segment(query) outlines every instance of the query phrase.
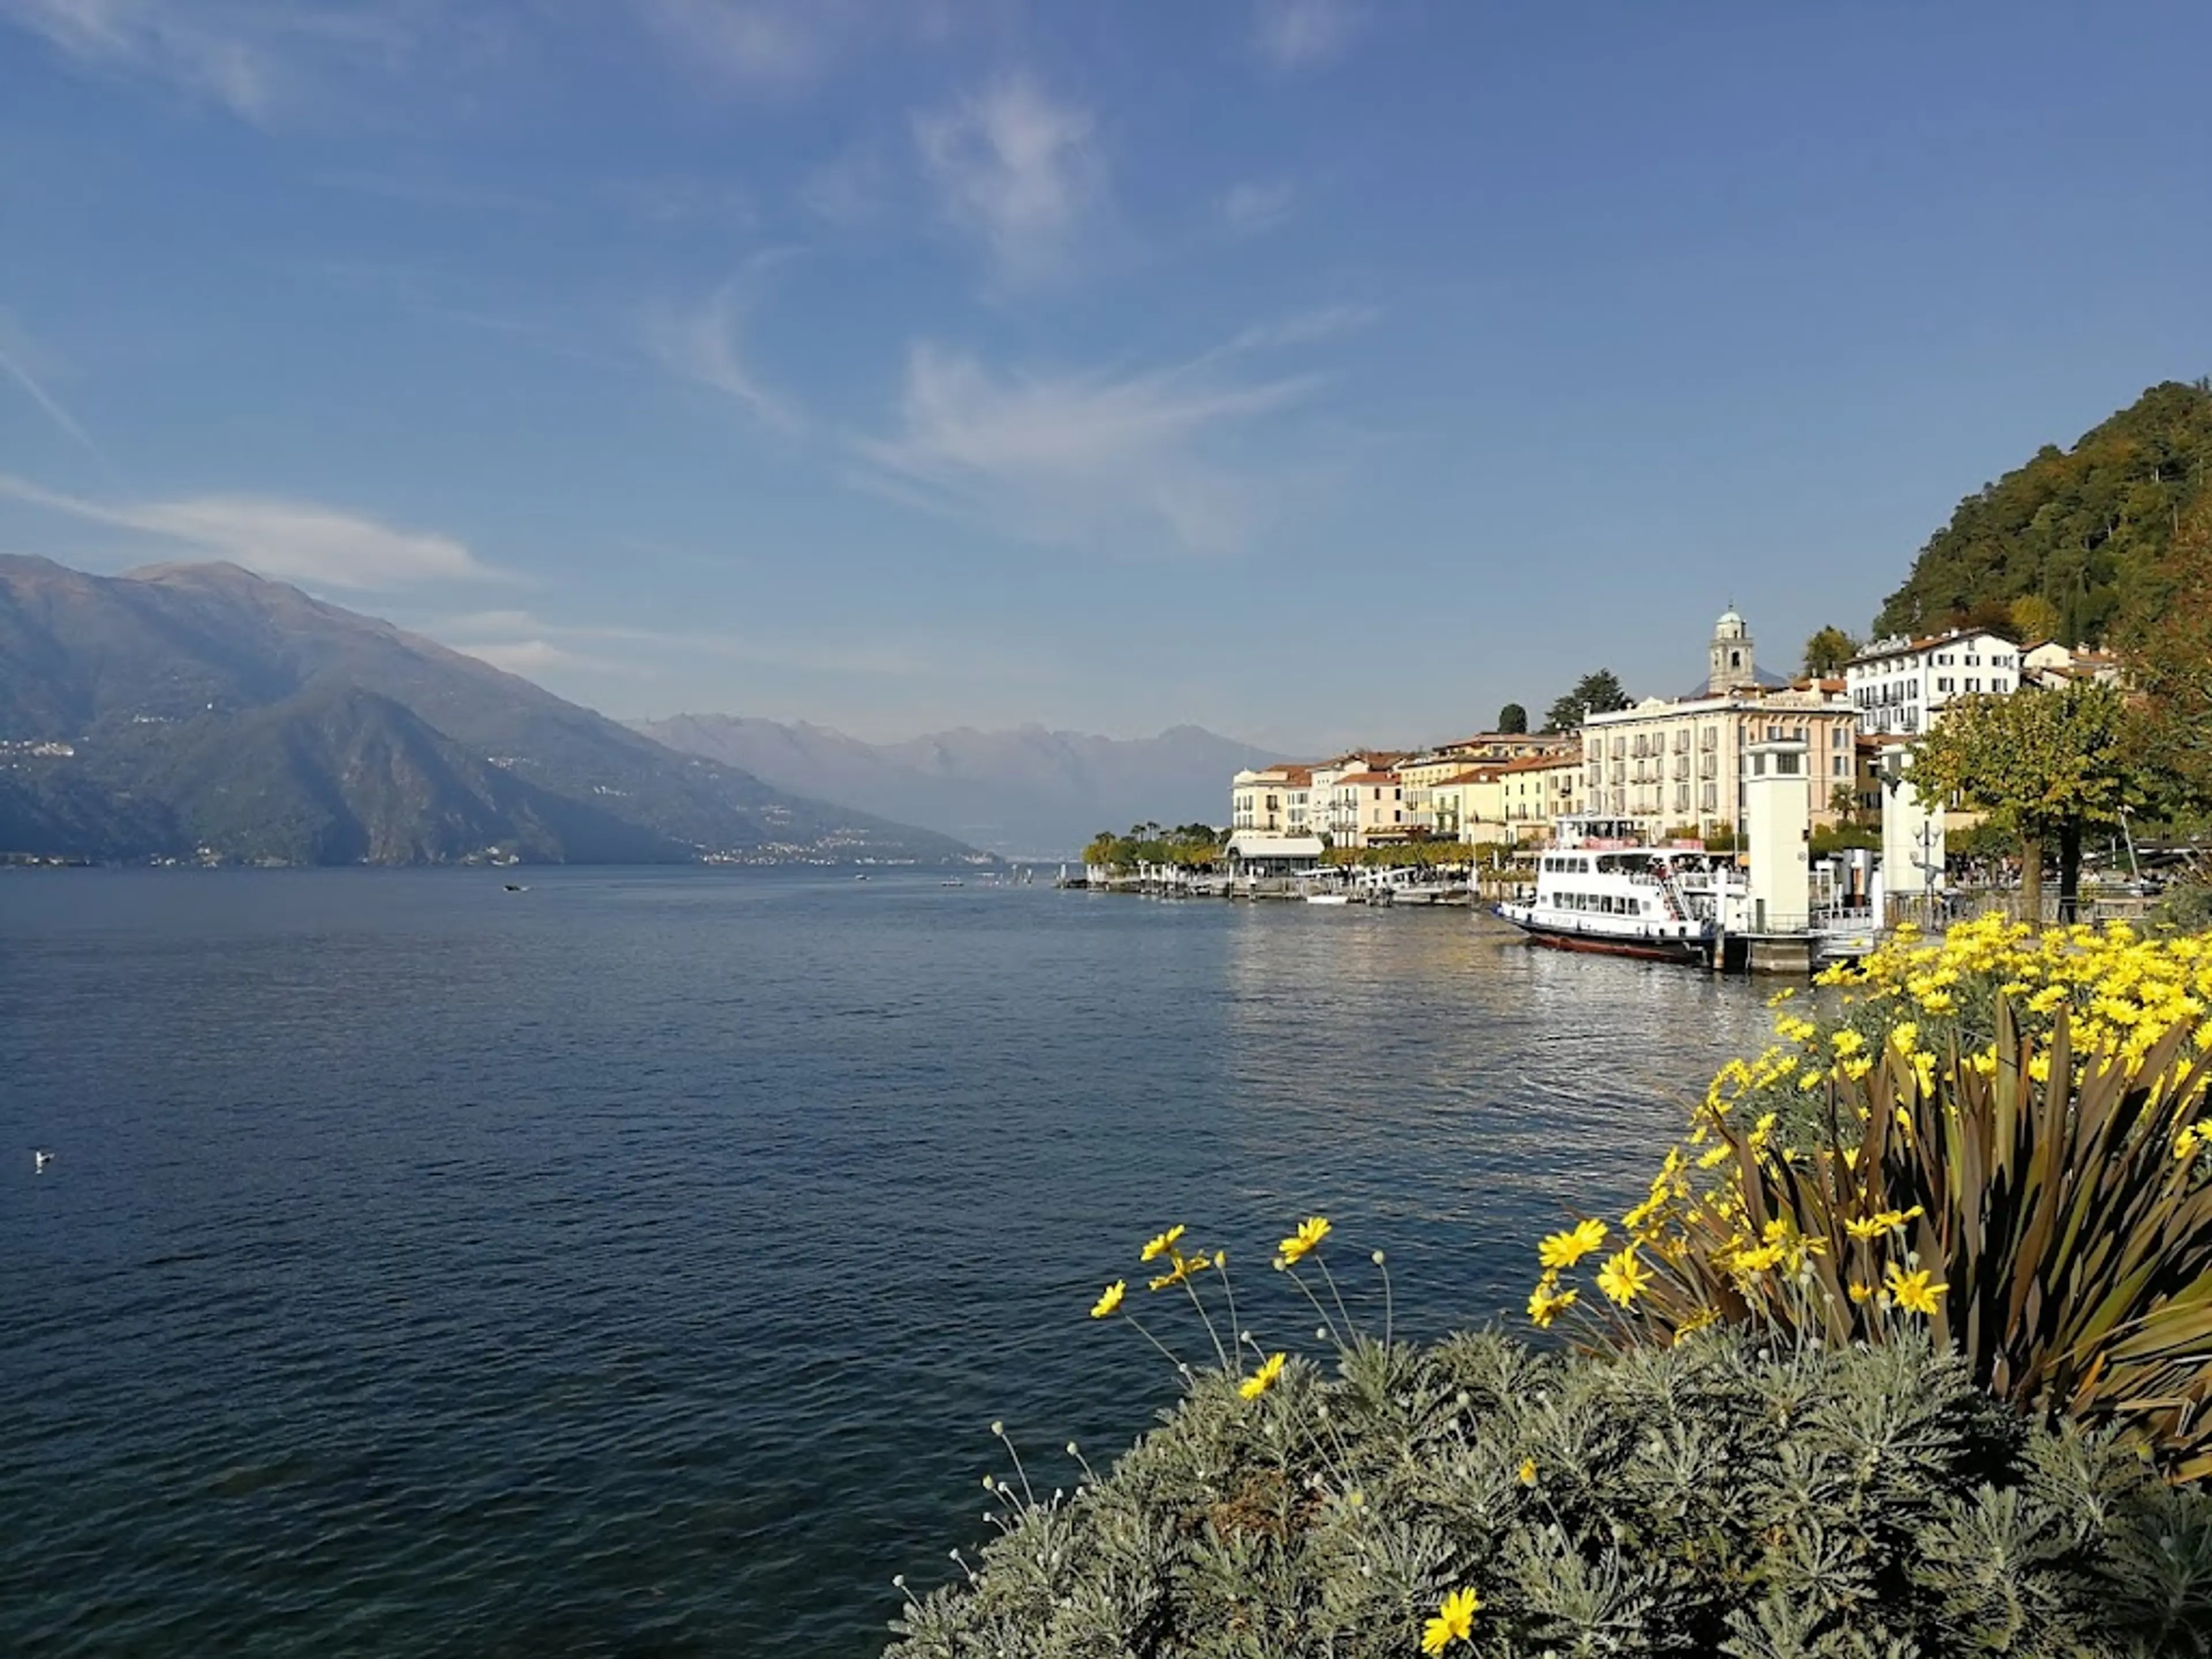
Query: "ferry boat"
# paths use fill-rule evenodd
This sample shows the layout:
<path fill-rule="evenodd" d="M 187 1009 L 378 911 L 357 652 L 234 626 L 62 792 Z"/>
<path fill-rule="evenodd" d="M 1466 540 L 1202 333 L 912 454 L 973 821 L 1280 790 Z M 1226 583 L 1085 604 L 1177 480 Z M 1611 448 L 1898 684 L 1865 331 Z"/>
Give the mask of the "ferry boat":
<path fill-rule="evenodd" d="M 1723 903 L 1742 893 L 1743 884 L 1732 855 L 1708 854 L 1698 842 L 1648 843 L 1633 821 L 1581 815 L 1559 819 L 1553 844 L 1538 856 L 1536 890 L 1528 902 L 1499 903 L 1495 914 L 1525 932 L 1533 943 L 1565 949 L 1674 962 L 1707 962 L 1719 934 Z"/>

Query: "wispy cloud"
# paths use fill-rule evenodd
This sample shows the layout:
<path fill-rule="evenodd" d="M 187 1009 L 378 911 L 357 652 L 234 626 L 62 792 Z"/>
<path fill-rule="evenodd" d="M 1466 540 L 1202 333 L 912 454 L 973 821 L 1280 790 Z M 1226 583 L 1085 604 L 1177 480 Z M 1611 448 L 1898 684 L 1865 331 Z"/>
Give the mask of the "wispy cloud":
<path fill-rule="evenodd" d="M 1331 62 L 1345 51 L 1357 28 L 1358 17 L 1351 0 L 1254 0 L 1254 40 L 1261 58 L 1278 69 L 1295 70 Z"/>
<path fill-rule="evenodd" d="M 1257 235 L 1284 222 L 1290 216 L 1295 196 L 1294 187 L 1287 181 L 1241 183 L 1231 189 L 1217 203 L 1216 214 L 1222 228 L 1233 236 Z"/>
<path fill-rule="evenodd" d="M 1017 286 L 1053 275 L 1063 267 L 1088 215 L 1105 197 L 1106 161 L 1094 137 L 1095 119 L 1087 109 L 1056 99 L 1028 76 L 1016 74 L 945 109 L 916 115 L 914 135 L 922 164 L 946 221 L 982 240 L 1000 279 Z"/>
<path fill-rule="evenodd" d="M 848 0 L 649 0 L 641 15 L 665 46 L 683 62 L 720 79 L 754 90 L 786 90 L 805 86 L 820 78 L 848 48 L 864 13 Z"/>
<path fill-rule="evenodd" d="M 1267 513 L 1267 479 L 1249 464 L 1223 457 L 1251 428 L 1308 399 L 1322 383 L 1316 374 L 1261 377 L 1233 373 L 1247 353 L 1275 343 L 1255 334 L 1182 364 L 1134 373 L 996 372 L 972 356 L 925 342 L 913 348 L 907 367 L 897 432 L 855 445 L 873 486 L 915 505 L 981 520 L 1027 540 L 1068 544 L 1108 541 L 1195 552 L 1232 552 L 1245 545 Z"/>
<path fill-rule="evenodd" d="M 23 330 L 9 312 L 0 307 L 0 372 L 14 381 L 59 430 L 106 465 L 110 465 L 107 457 L 68 408 L 46 387 L 23 360 L 30 354 L 25 348 Z"/>
<path fill-rule="evenodd" d="M 791 636 L 757 638 L 722 631 L 641 629 L 616 625 L 565 623 L 526 610 L 501 610 L 423 617 L 412 624 L 419 630 L 451 642 L 452 647 L 517 674 L 587 667 L 642 675 L 674 659 L 692 659 L 817 673 L 884 678 L 912 678 L 943 672 L 947 664 L 917 650 L 908 641 L 870 641 L 842 638 L 812 641 Z"/>
<path fill-rule="evenodd" d="M 779 430 L 795 433 L 805 424 L 797 410 L 763 386 L 744 358 L 743 332 L 760 274 L 780 256 L 757 257 L 742 276 L 724 284 L 701 301 L 683 304 L 660 300 L 641 309 L 635 321 L 639 343 L 649 359 L 668 373 L 720 392 L 744 405 L 755 416 Z"/>
<path fill-rule="evenodd" d="M 604 659 L 575 653 L 542 638 L 499 641 L 465 641 L 453 643 L 450 648 L 512 674 L 529 678 L 557 670 L 606 672 L 618 670 L 622 665 Z"/>
<path fill-rule="evenodd" d="M 161 82 L 258 123 L 307 100 L 313 64 L 331 58 L 391 61 L 403 54 L 410 40 L 406 15 L 388 6 L 279 7 L 232 0 L 0 0 L 0 20 L 40 36 L 70 60 L 93 70 Z"/>
<path fill-rule="evenodd" d="M 1382 312 L 1375 307 L 1355 304 L 1342 304 L 1318 308 L 1247 327 L 1234 336 L 1224 350 L 1234 352 L 1267 350 L 1314 343 L 1370 326 L 1381 319 Z"/>
<path fill-rule="evenodd" d="M 53 491 L 19 478 L 0 474 L 0 495 L 70 518 L 170 542 L 236 562 L 267 575 L 355 591 L 388 592 L 441 582 L 510 580 L 514 579 L 479 562 L 464 544 L 446 535 L 396 528 L 370 518 L 314 503 L 253 495 L 209 495 L 115 506 Z"/>

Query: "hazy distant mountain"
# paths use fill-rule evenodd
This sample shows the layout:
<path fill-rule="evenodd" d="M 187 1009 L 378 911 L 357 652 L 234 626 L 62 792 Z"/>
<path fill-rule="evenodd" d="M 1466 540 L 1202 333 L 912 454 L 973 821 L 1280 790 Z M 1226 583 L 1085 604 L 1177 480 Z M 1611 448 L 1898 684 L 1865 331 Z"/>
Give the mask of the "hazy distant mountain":
<path fill-rule="evenodd" d="M 1164 823 L 1226 821 L 1230 778 L 1240 768 L 1279 758 L 1196 726 L 1182 725 L 1150 738 L 1120 740 L 1031 726 L 988 732 L 963 728 L 895 743 L 871 744 L 823 726 L 702 714 L 638 723 L 639 729 L 669 746 L 742 768 L 777 786 L 927 827 L 1006 855 L 1060 857 L 1074 853 L 1097 831 L 1152 818 Z"/>
<path fill-rule="evenodd" d="M 39 559 L 0 556 L 0 851 L 102 858 L 189 857 L 203 848 L 224 859 L 313 863 L 447 861 L 498 850 L 535 860 L 672 861 L 714 855 L 762 860 L 805 856 L 957 859 L 969 850 L 945 837 L 786 793 L 740 769 L 672 750 L 478 660 L 229 565 L 163 566 L 104 579 Z"/>

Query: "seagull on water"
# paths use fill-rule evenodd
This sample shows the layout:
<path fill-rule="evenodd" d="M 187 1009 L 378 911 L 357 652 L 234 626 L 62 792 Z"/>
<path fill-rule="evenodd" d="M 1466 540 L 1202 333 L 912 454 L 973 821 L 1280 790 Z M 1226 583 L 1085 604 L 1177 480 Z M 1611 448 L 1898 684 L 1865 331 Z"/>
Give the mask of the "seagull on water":
<path fill-rule="evenodd" d="M 44 1174 L 48 1166 L 54 1159 L 54 1154 L 46 1150 L 34 1150 L 34 1173 Z"/>

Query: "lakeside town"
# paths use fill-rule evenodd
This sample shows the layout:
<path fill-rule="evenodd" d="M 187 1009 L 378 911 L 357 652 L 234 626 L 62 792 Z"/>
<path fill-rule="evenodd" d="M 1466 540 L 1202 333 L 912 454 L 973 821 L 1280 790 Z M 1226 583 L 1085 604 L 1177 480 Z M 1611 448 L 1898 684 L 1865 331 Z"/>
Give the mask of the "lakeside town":
<path fill-rule="evenodd" d="M 1903 917 L 1947 914 L 1945 897 L 1961 884 L 1954 842 L 1978 864 L 1979 885 L 2003 885 L 2008 874 L 1985 834 L 1988 815 L 1966 790 L 1931 805 L 1909 782 L 1916 756 L 1953 707 L 2073 687 L 2119 687 L 2124 666 L 2116 653 L 1970 625 L 1835 650 L 1793 678 L 1762 668 L 1748 621 L 1731 605 L 1714 623 L 1703 683 L 1679 695 L 1628 699 L 1608 672 L 1590 675 L 1556 707 L 1547 730 L 1531 732 L 1518 705 L 1506 708 L 1497 729 L 1415 750 L 1356 749 L 1316 761 L 1243 769 L 1231 779 L 1229 825 L 1100 836 L 1087 851 L 1084 884 L 1184 895 L 1303 898 L 1319 902 L 1469 903 L 1481 898 L 1544 898 L 1542 848 L 1592 845 L 1673 848 L 1679 854 L 1726 854 L 1698 869 L 1747 872 L 1736 932 L 1828 934 L 1799 967 L 1832 954 L 1858 954 L 1882 927 Z M 2124 813 L 2115 827 L 2124 856 L 2107 863 L 2107 902 L 2139 904 L 2148 884 Z M 1720 918 L 1716 906 L 1678 894 L 1668 902 L 1601 902 L 1601 914 Z M 1571 935 L 1627 933 L 1634 945 L 1651 929 L 1576 919 Z"/>

